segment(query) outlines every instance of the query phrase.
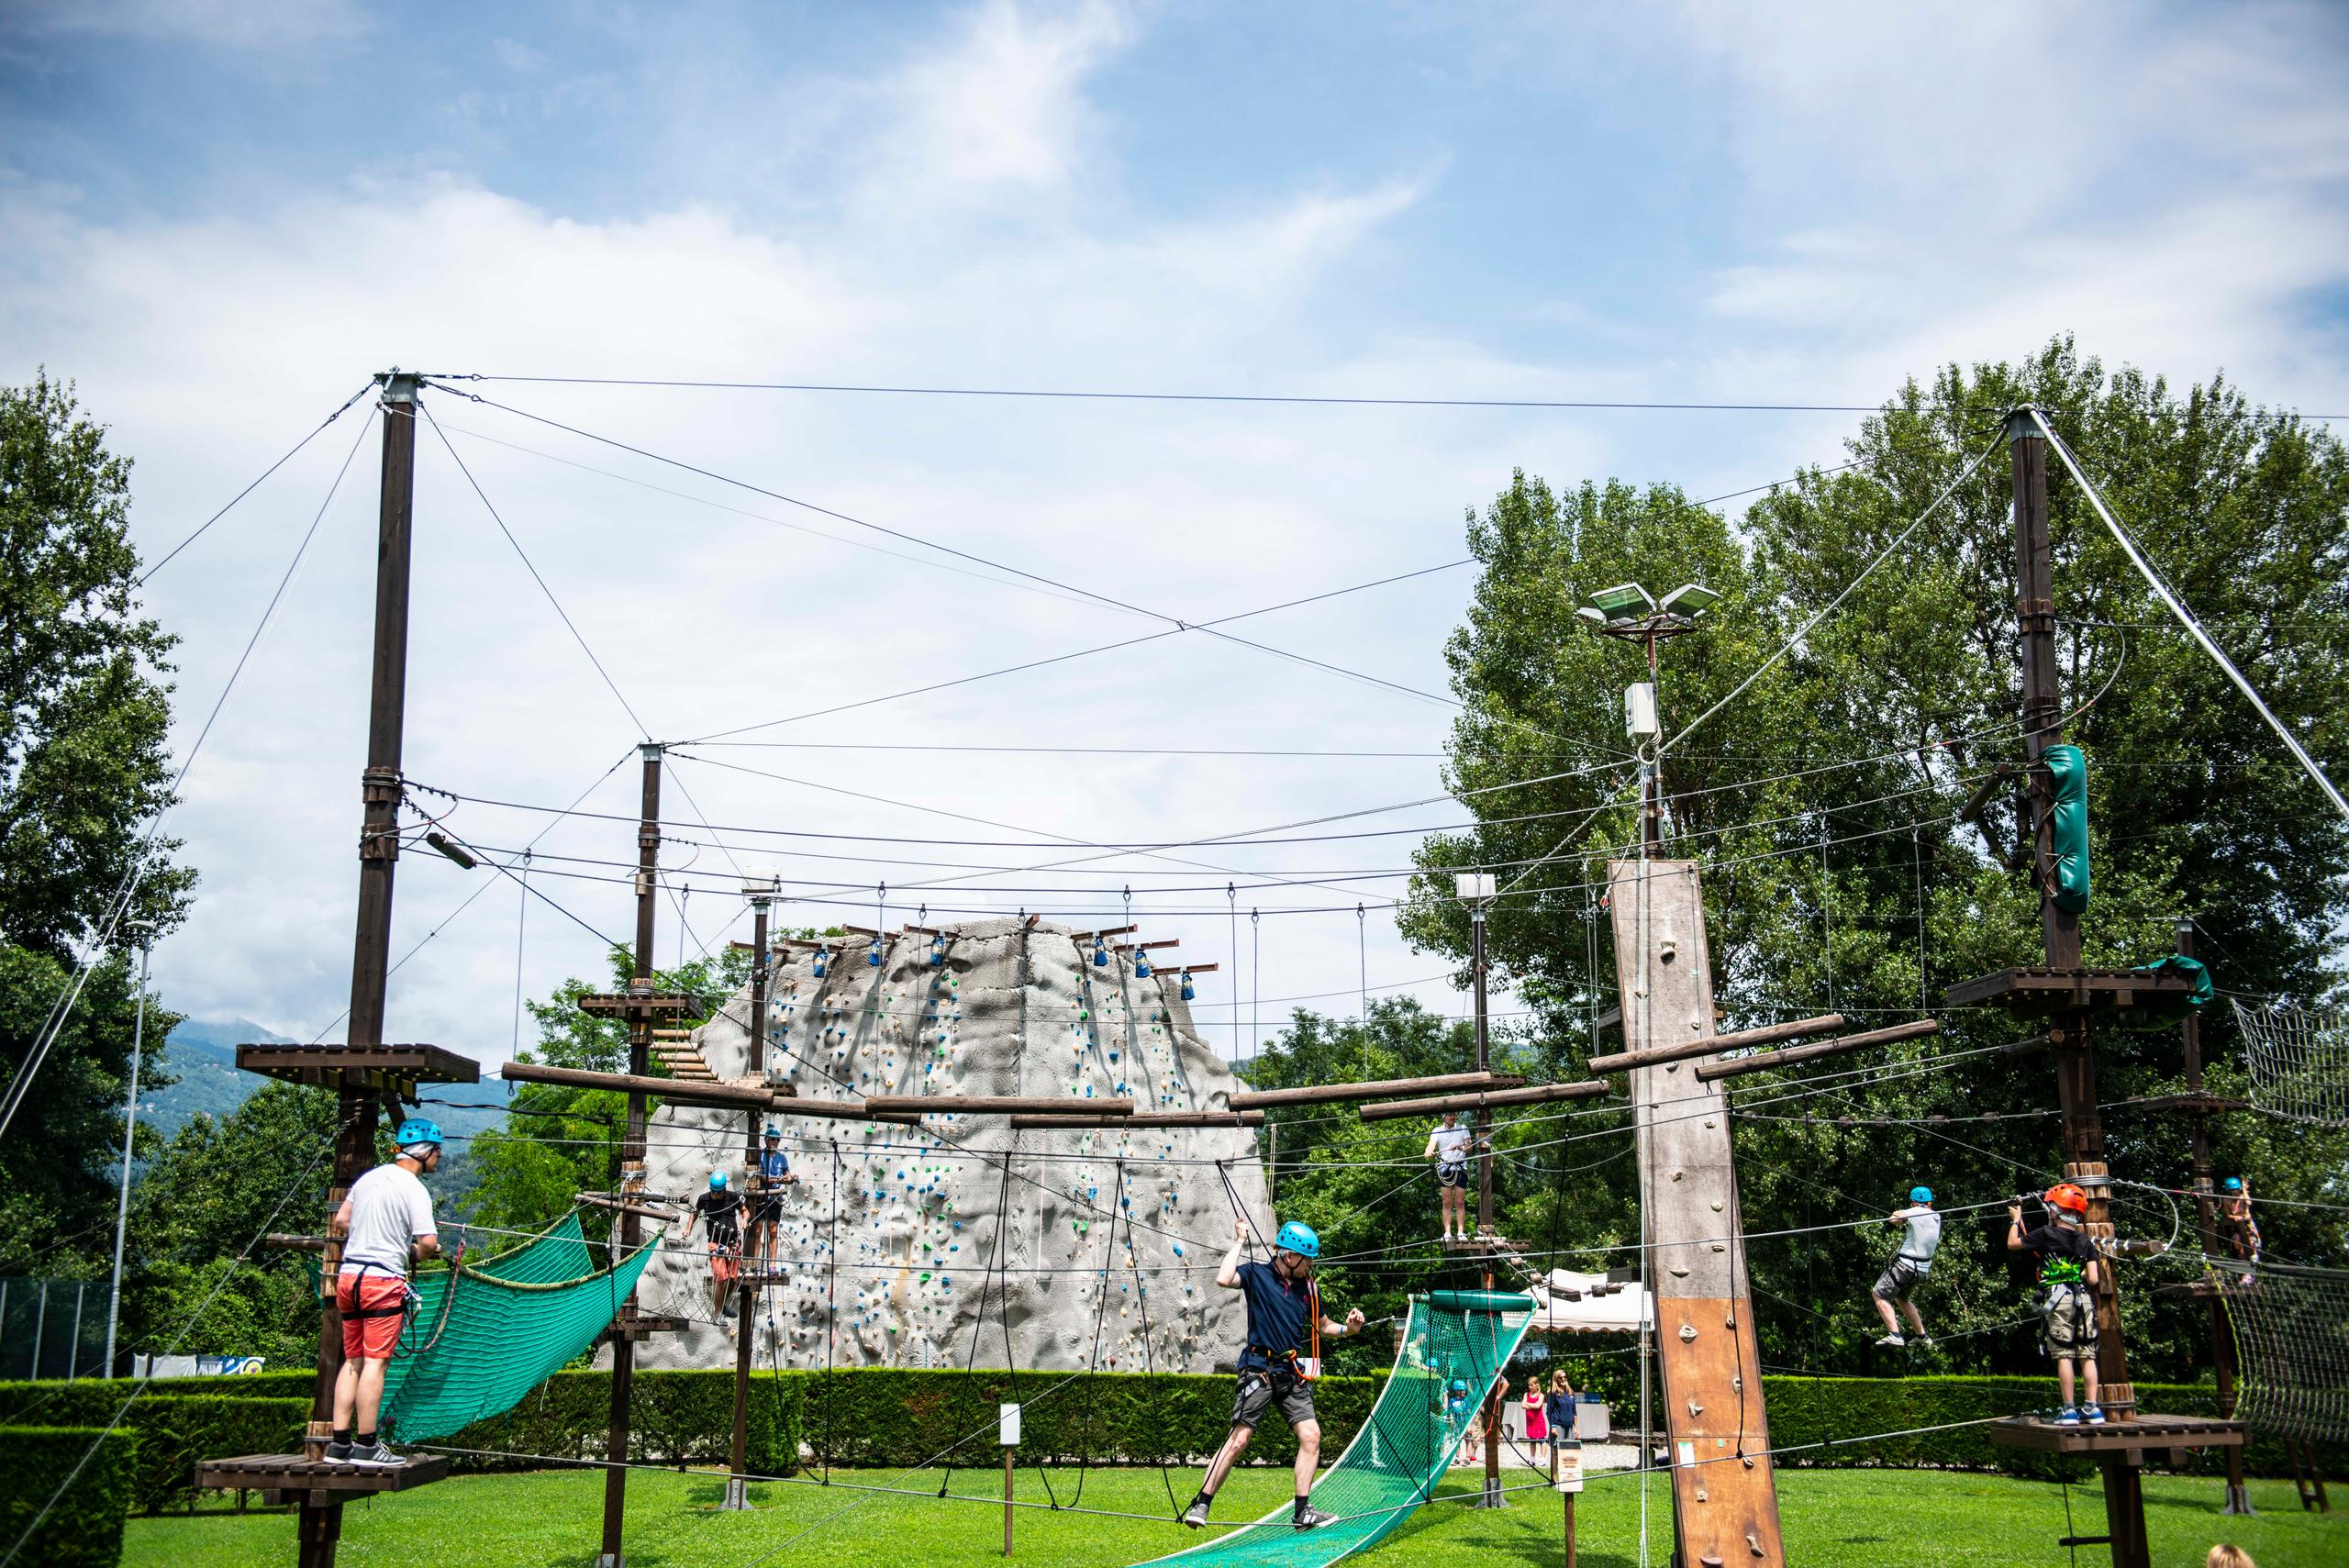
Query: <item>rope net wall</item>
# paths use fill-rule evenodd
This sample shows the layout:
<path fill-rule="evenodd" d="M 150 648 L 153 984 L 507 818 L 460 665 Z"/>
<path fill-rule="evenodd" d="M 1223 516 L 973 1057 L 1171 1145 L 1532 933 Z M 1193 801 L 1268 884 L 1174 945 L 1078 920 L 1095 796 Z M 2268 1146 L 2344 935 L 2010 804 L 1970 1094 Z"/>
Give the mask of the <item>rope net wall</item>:
<path fill-rule="evenodd" d="M 1488 1391 L 1532 1321 L 1531 1299 L 1506 1293 L 1442 1292 L 1414 1299 L 1397 1365 L 1361 1430 L 1312 1489 L 1313 1506 L 1337 1517 L 1337 1522 L 1308 1532 L 1294 1529 L 1286 1503 L 1251 1525 L 1198 1547 L 1155 1561 L 1193 1568 L 1243 1563 L 1252 1568 L 1318 1568 L 1377 1544 L 1431 1496 Z"/>
<path fill-rule="evenodd" d="M 626 1302 L 654 1251 L 659 1232 L 608 1270 L 576 1271 L 590 1257 L 573 1215 L 541 1236 L 476 1268 L 468 1264 L 415 1280 L 417 1305 L 401 1350 L 387 1368 L 383 1406 L 384 1425 L 403 1442 L 414 1443 L 453 1433 L 476 1419 L 509 1409 L 553 1372 L 589 1349 Z"/>
<path fill-rule="evenodd" d="M 2253 1104 L 2264 1112 L 2290 1119 L 2338 1128 L 2349 1128 L 2349 1017 L 2338 1010 L 2292 1007 L 2246 1008 L 2238 1001 L 2232 1004 L 2246 1041 Z"/>
<path fill-rule="evenodd" d="M 2349 1272 L 2271 1264 L 2251 1265 L 2213 1260 L 2215 1274 L 2224 1287 L 2224 1298 L 2235 1338 L 2243 1386 L 2237 1415 L 2254 1429 L 2296 1440 L 2349 1441 Z"/>

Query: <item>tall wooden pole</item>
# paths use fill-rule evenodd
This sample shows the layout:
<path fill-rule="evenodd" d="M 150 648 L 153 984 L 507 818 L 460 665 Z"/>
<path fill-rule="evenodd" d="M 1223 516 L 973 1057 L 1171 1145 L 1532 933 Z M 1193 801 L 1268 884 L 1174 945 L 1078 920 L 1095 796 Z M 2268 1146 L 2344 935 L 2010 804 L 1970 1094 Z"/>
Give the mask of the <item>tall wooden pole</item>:
<path fill-rule="evenodd" d="M 754 1231 L 751 1219 L 760 1206 L 771 1201 L 763 1170 L 762 1112 L 745 1110 L 747 1195 L 753 1206 L 742 1227 L 743 1244 L 736 1296 L 738 1318 L 730 1472 L 724 1505 L 727 1509 L 747 1509 L 747 1440 L 748 1389 L 753 1345 L 753 1302 L 764 1302 L 767 1284 L 763 1273 L 753 1284 L 750 1247 Z M 752 894 L 753 938 L 750 1031 L 746 1060 L 746 1076 L 763 1082 L 769 958 L 769 895 Z"/>
<path fill-rule="evenodd" d="M 2038 786 L 2043 752 L 2062 741 L 2063 702 L 2054 628 L 2051 529 L 2047 499 L 2046 441 L 2030 410 L 2021 407 L 2008 417 L 2016 539 L 2022 721 L 2034 784 L 2030 794 L 2046 968 L 2068 972 L 2081 967 L 2082 948 L 2078 917 L 2056 903 L 2051 791 Z M 2106 1151 L 2096 1093 L 2096 1067 L 2087 1012 L 2061 1015 L 2062 1042 L 2055 1050 L 2066 1179 L 2079 1183 L 2088 1197 L 2087 1228 L 2099 1239 L 2111 1236 Z M 2142 1451 L 2132 1450 L 2099 1457 L 2114 1568 L 2151 1568 L 2142 1495 Z M 2096 1294 L 2100 1391 L 2119 1420 L 2133 1419 L 2134 1412 L 2113 1270 L 2103 1267 Z"/>
<path fill-rule="evenodd" d="M 2198 1236 L 2206 1258 L 2218 1252 L 2217 1211 L 2206 1112 L 2197 1106 L 2189 1114 L 2192 1145 L 2191 1182 L 2196 1195 Z M 2235 1406 L 2233 1351 L 2223 1306 L 2214 1295 L 2206 1301 L 2214 1371 L 2217 1413 L 2221 1418 L 2232 1418 Z M 2201 1094 L 2203 1082 L 2198 1009 L 2188 1008 L 2180 1026 L 2185 1086 L 2188 1094 Z M 2230 1444 L 2224 1451 L 2228 1471 L 2222 1515 L 2249 1515 L 2254 1512 L 2247 1497 L 2242 1446 Z M 2176 923 L 2176 951 L 2186 958 L 2194 956 L 2194 928 L 2191 920 L 2181 917 Z"/>
<path fill-rule="evenodd" d="M 382 1044 L 398 834 L 410 584 L 417 378 L 395 370 L 378 376 L 384 420 L 379 501 L 379 526 L 367 757 L 362 778 L 362 828 L 359 845 L 360 875 L 346 1041 L 355 1047 Z M 379 1103 L 373 1092 L 340 1088 L 328 1213 L 338 1210 L 351 1184 L 374 1163 Z M 322 1262 L 323 1307 L 314 1391 L 311 1444 L 321 1443 L 334 1414 L 335 1389 L 342 1362 L 341 1328 L 333 1296 L 340 1245 L 331 1245 Z M 296 1518 L 300 1568 L 327 1568 L 334 1559 L 343 1507 L 339 1501 L 313 1504 L 306 1492 Z"/>
<path fill-rule="evenodd" d="M 1482 1151 L 1479 1157 L 1478 1235 L 1484 1250 L 1483 1289 L 1495 1289 L 1493 1193 L 1492 1117 L 1489 1107 L 1477 1108 L 1475 1129 Z M 1475 1070 L 1480 1073 L 1489 1070 L 1486 907 L 1481 897 L 1471 909 L 1474 1013 Z M 1495 1383 L 1488 1390 L 1479 1416 L 1485 1425 L 1483 1487 L 1475 1507 L 1499 1508 L 1508 1507 L 1499 1478 L 1499 1418 L 1502 1398 L 1497 1367 Z"/>
<path fill-rule="evenodd" d="M 664 747 L 655 741 L 640 744 L 641 786 L 631 994 L 652 991 L 662 772 Z M 602 1549 L 596 1568 L 624 1568 L 623 1534 L 634 1342 L 625 1331 L 614 1337 Z M 621 1150 L 621 1189 L 625 1195 L 641 1184 L 646 1150 L 646 1097 L 640 1091 L 628 1095 L 624 1140 Z M 651 1019 L 650 1011 L 635 1011 L 629 1015 L 629 1072 L 640 1077 L 647 1073 Z M 621 1252 L 633 1251 L 641 1240 L 641 1218 L 633 1206 L 621 1211 L 618 1224 Z"/>

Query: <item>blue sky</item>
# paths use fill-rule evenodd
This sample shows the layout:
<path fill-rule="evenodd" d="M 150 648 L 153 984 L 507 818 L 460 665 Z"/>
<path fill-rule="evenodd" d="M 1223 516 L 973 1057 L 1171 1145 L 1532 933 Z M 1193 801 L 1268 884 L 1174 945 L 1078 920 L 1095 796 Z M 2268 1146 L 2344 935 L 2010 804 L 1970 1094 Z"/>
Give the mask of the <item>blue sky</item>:
<path fill-rule="evenodd" d="M 0 375 L 69 374 L 138 465 L 138 539 L 159 555 L 384 364 L 490 373 L 1196 391 L 1869 404 L 1945 361 L 2016 357 L 2065 329 L 2088 351 L 2193 381 L 2222 367 L 2263 402 L 2349 412 L 2349 15 L 2333 6 L 1131 6 L 364 7 L 337 3 L 17 3 L 0 30 Z M 1000 403 L 503 384 L 500 399 L 793 495 L 1196 620 L 1458 559 L 1461 517 L 1521 466 L 1561 483 L 1614 475 L 1716 495 L 1837 460 L 1854 417 Z M 1446 706 L 1192 637 L 762 733 L 841 748 L 724 753 L 798 784 L 680 762 L 677 774 L 712 823 L 899 836 L 1023 837 L 1186 838 L 1434 795 Z M 1154 623 L 993 580 L 836 522 L 444 395 L 435 410 L 506 523 L 656 736 L 674 740 L 1110 640 Z M 306 1036 L 331 1026 L 344 992 L 372 520 L 373 448 L 358 457 L 172 821 L 204 877 L 195 920 L 155 957 L 172 1001 Z M 640 737 L 443 451 L 428 436 L 421 461 L 410 776 L 506 801 L 562 805 Z M 503 1054 L 518 974 L 534 993 L 593 959 L 585 932 L 502 886 L 482 895 L 455 867 L 407 862 L 400 885 L 401 948 L 430 937 L 394 985 L 395 1032 Z M 155 611 L 183 635 L 182 713 L 201 718 L 358 430 L 346 420 L 150 584 Z M 1256 622 L 1280 646 L 1431 692 L 1468 585 L 1456 569 Z M 1261 996 L 1349 993 L 1366 951 L 1373 982 L 1453 1002 L 1378 916 L 1266 914 Z M 1199 961 L 1233 958 L 1218 895 L 1149 892 L 1153 863 L 1124 861 L 1142 915 Z M 1408 839 L 1213 854 L 1198 877 L 1400 867 Z M 1397 759 L 1097 757 L 865 750 L 972 744 L 1413 751 Z M 732 910 L 709 879 L 764 840 L 734 833 L 674 853 L 696 940 L 720 940 Z M 550 879 L 549 889 L 598 930 L 627 930 L 621 888 Z M 454 824 L 482 843 L 518 848 L 544 818 L 467 806 Z M 587 861 L 626 857 L 626 828 L 590 819 L 540 845 Z M 787 864 L 858 885 L 888 874 L 868 858 Z M 1379 818 L 1401 828 L 1457 820 L 1442 804 Z"/>

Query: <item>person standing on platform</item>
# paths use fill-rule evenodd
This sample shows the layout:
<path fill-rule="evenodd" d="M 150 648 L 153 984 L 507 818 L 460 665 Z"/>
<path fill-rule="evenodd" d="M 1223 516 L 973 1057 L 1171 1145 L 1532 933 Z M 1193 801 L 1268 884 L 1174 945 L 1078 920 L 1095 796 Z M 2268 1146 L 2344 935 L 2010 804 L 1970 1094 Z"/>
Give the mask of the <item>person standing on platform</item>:
<path fill-rule="evenodd" d="M 2041 1281 L 2048 1289 L 2043 1306 L 2043 1348 L 2055 1362 L 2062 1406 L 2057 1417 L 2058 1425 L 2103 1424 L 2105 1418 L 2098 1402 L 2099 1332 L 2096 1314 L 2096 1291 L 2100 1280 L 2100 1262 L 2093 1240 L 2085 1230 L 2087 1195 L 2072 1183 L 2060 1183 L 2043 1195 L 2051 1222 L 2025 1233 L 2020 1202 L 2010 1204 L 2007 1250 L 2032 1251 L 2043 1260 Z M 2087 1399 L 2075 1406 L 2075 1366 L 2085 1375 Z"/>
<path fill-rule="evenodd" d="M 2240 1177 L 2228 1177 L 2221 1184 L 2221 1216 L 2224 1229 L 2223 1241 L 2230 1256 L 2255 1269 L 2262 1249 L 2261 1233 L 2253 1214 L 2252 1200 L 2245 1184 Z"/>
<path fill-rule="evenodd" d="M 1341 1322 L 1327 1319 L 1313 1273 L 1319 1243 L 1315 1230 L 1294 1220 L 1280 1227 L 1271 1263 L 1241 1262 L 1252 1230 L 1243 1218 L 1235 1222 L 1236 1239 L 1214 1275 L 1217 1286 L 1243 1292 L 1247 1316 L 1247 1339 L 1240 1359 L 1230 1434 L 1211 1462 L 1200 1490 L 1181 1518 L 1194 1529 L 1207 1525 L 1215 1493 L 1245 1449 L 1266 1409 L 1276 1404 L 1297 1437 L 1292 1523 L 1300 1531 L 1334 1522 L 1336 1517 L 1311 1507 L 1308 1496 L 1317 1467 L 1320 1433 L 1310 1384 L 1319 1376 L 1319 1336 L 1343 1337 L 1362 1330 L 1365 1317 L 1357 1307 Z"/>
<path fill-rule="evenodd" d="M 725 1171 L 713 1171 L 708 1179 L 708 1191 L 697 1196 L 685 1233 L 689 1240 L 695 1224 L 703 1224 L 706 1231 L 713 1295 L 713 1309 L 721 1318 L 732 1318 L 737 1310 L 732 1296 L 740 1264 L 742 1197 L 729 1188 Z"/>
<path fill-rule="evenodd" d="M 1913 1341 L 1904 1337 L 1896 1309 L 1906 1314 L 1914 1342 L 1929 1350 L 1934 1348 L 1913 1300 L 1913 1290 L 1926 1278 L 1942 1237 L 1942 1218 L 1932 1207 L 1934 1195 L 1929 1187 L 1919 1185 L 1911 1188 L 1909 1206 L 1893 1211 L 1883 1223 L 1905 1227 L 1898 1252 L 1876 1281 L 1871 1299 L 1887 1331 L 1876 1344 L 1897 1349 Z"/>
<path fill-rule="evenodd" d="M 783 1188 L 800 1180 L 790 1169 L 787 1158 L 781 1150 L 781 1129 L 771 1125 L 764 1129 L 763 1150 L 759 1155 L 749 1222 L 750 1231 L 746 1258 L 754 1259 L 763 1272 L 771 1271 L 782 1212 Z"/>
<path fill-rule="evenodd" d="M 410 1266 L 438 1254 L 439 1243 L 431 1200 L 421 1178 L 440 1165 L 442 1130 L 431 1120 L 411 1117 L 397 1129 L 395 1162 L 366 1171 L 353 1182 L 331 1222 L 330 1234 L 341 1248 L 333 1292 L 341 1327 L 343 1359 L 336 1379 L 332 1438 L 326 1450 L 327 1460 L 374 1469 L 404 1462 L 379 1440 L 378 1424 L 384 1378 L 406 1319 Z"/>
<path fill-rule="evenodd" d="M 1434 1161 L 1442 1207 L 1442 1240 L 1447 1245 L 1470 1239 L 1472 1231 L 1466 1210 L 1466 1192 L 1468 1182 L 1468 1159 L 1476 1143 L 1470 1129 L 1461 1125 L 1458 1112 L 1446 1113 L 1428 1139 L 1422 1157 Z"/>

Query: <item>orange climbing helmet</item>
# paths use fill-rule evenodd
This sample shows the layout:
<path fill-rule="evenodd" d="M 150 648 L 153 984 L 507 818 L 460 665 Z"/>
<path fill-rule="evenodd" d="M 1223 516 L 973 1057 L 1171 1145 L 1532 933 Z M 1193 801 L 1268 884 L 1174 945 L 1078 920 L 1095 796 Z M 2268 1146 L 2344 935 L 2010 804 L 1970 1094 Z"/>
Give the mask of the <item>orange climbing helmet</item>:
<path fill-rule="evenodd" d="M 2085 1215 L 2087 1206 L 2087 1196 L 2082 1189 L 2071 1183 L 2061 1183 L 2047 1190 L 2043 1200 L 2050 1207 Z"/>

